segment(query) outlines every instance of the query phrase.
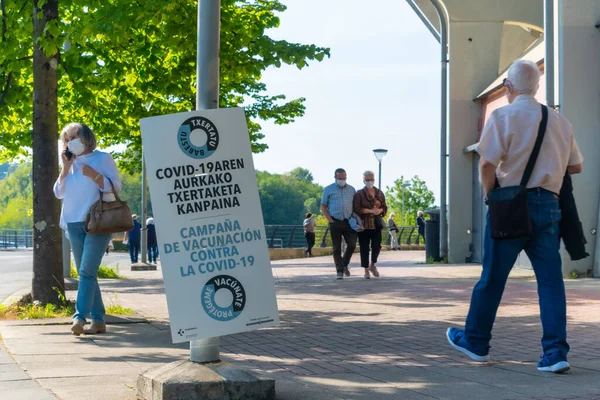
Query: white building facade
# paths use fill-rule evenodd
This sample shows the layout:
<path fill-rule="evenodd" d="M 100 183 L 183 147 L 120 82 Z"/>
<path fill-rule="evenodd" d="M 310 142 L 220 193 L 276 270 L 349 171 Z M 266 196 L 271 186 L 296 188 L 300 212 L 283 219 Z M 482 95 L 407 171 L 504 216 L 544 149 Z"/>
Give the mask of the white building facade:
<path fill-rule="evenodd" d="M 485 213 L 477 170 L 477 154 L 470 151 L 477 142 L 486 116 L 492 110 L 486 98 L 495 94 L 508 67 L 514 60 L 523 57 L 537 61 L 544 72 L 539 101 L 554 107 L 572 123 L 576 138 L 585 158 L 583 173 L 574 177 L 574 192 L 582 224 L 588 243 L 586 247 L 591 256 L 576 262 L 571 261 L 567 253 L 563 251 L 563 271 L 565 275 L 574 270 L 581 272 L 592 270 L 596 277 L 600 276 L 600 245 L 596 233 L 599 229 L 600 193 L 600 66 L 600 0 L 406 0 L 437 38 L 442 37 L 440 18 L 435 6 L 443 11 L 441 17 L 445 19 L 447 43 L 447 125 L 447 218 L 448 258 L 450 263 L 481 262 L 483 226 Z"/>

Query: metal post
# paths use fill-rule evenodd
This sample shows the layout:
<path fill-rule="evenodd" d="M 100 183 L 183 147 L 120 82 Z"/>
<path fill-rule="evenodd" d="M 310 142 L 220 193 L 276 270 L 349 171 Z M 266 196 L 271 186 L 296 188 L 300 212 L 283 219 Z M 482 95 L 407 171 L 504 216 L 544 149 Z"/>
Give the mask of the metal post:
<path fill-rule="evenodd" d="M 402 221 L 403 225 L 406 225 L 405 216 L 404 218 L 404 213 L 405 207 L 404 209 L 405 203 L 405 188 L 403 185 L 402 192 L 402 210 L 401 208 L 402 215 Z"/>
<path fill-rule="evenodd" d="M 381 191 L 382 187 L 381 189 L 382 174 L 381 176 L 382 172 L 382 162 L 383 161 L 379 160 L 379 185 L 378 187 Z"/>
<path fill-rule="evenodd" d="M 218 108 L 219 90 L 219 58 L 220 14 L 220 0 L 199 0 L 198 5 L 197 66 L 197 79 L 196 110 Z M 190 342 L 190 362 L 214 362 L 219 360 L 219 353 L 220 337 L 195 340 Z"/>
<path fill-rule="evenodd" d="M 447 75 L 449 62 L 448 55 L 448 29 L 445 11 L 439 0 L 431 0 L 432 5 L 436 9 L 440 22 L 441 48 L 441 130 L 440 153 L 440 249 L 440 257 L 445 257 L 448 253 L 447 209 L 447 146 Z"/>
<path fill-rule="evenodd" d="M 71 252 L 70 243 L 66 236 L 65 230 L 61 229 L 62 235 L 62 248 L 63 270 L 63 274 L 64 278 L 70 277 L 71 261 Z"/>
<path fill-rule="evenodd" d="M 147 228 L 146 224 L 147 214 L 146 186 L 147 184 L 146 173 L 146 169 L 144 159 L 144 153 L 142 148 L 142 183 L 141 204 L 142 202 L 141 211 L 141 224 L 142 228 L 141 233 L 141 260 L 142 264 L 146 264 L 147 260 Z"/>
<path fill-rule="evenodd" d="M 547 106 L 552 108 L 558 111 L 558 105 L 556 105 L 556 80 L 557 76 L 555 66 L 556 45 L 555 34 L 555 19 L 554 0 L 544 0 L 544 36 L 545 54 L 546 52 L 544 63 L 544 77 L 546 84 L 546 100 Z"/>

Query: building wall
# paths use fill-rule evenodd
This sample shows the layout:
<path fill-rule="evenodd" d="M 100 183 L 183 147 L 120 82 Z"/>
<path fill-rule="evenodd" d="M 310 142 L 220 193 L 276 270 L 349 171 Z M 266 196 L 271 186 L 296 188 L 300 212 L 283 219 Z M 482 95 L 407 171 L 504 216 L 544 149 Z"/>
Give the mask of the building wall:
<path fill-rule="evenodd" d="M 503 22 L 451 22 L 449 38 L 450 63 L 449 72 L 449 121 L 448 198 L 448 212 L 449 262 L 462 263 L 471 255 L 472 236 L 468 233 L 472 230 L 472 193 L 472 181 L 473 177 L 472 154 L 464 154 L 463 149 L 477 141 L 478 133 L 478 122 L 481 110 L 481 105 L 472 101 L 486 86 L 496 78 L 500 52 Z"/>
<path fill-rule="evenodd" d="M 598 217 L 600 198 L 600 158 L 598 154 L 600 147 L 600 32 L 594 25 L 600 21 L 600 0 L 558 0 L 559 28 L 559 102 L 562 114 L 572 123 L 577 141 L 585 159 L 583 173 L 574 177 L 574 191 L 579 213 L 588 242 L 587 249 L 592 257 L 573 263 L 567 256 L 563 257 L 564 263 L 563 270 L 568 272 L 575 269 L 581 272 L 593 268 L 594 249 L 596 245 L 597 236 L 591 234 L 591 229 L 598 229 Z M 594 276 L 600 276 L 600 265 L 595 265 Z"/>

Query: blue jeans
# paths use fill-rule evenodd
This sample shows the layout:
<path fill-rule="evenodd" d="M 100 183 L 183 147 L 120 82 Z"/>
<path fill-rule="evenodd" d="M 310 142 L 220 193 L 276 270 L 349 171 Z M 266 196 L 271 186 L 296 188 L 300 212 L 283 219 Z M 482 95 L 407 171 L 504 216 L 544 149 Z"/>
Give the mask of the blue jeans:
<path fill-rule="evenodd" d="M 156 262 L 158 255 L 158 246 L 149 246 L 147 250 L 148 252 L 148 262 Z"/>
<path fill-rule="evenodd" d="M 75 260 L 79 275 L 79 280 L 76 304 L 76 310 L 73 319 L 78 319 L 85 322 L 88 315 L 91 317 L 92 321 L 100 322 L 104 322 L 105 312 L 97 277 L 101 261 L 110 240 L 110 234 L 98 234 L 96 235 L 86 234 L 83 221 L 75 223 L 69 223 L 67 227 L 71 246 Z"/>
<path fill-rule="evenodd" d="M 566 339 L 566 299 L 560 252 L 559 224 L 561 217 L 558 200 L 554 194 L 542 189 L 528 192 L 532 234 L 528 238 L 508 240 L 495 240 L 491 238 L 489 226 L 489 214 L 485 234 L 484 243 L 483 271 L 480 279 L 473 290 L 470 307 L 465 327 L 465 338 L 476 349 L 488 349 L 492 328 L 509 274 L 520 252 L 524 250 L 530 259 L 536 276 L 543 333 L 541 343 L 545 354 L 560 350 L 566 355 L 570 348 Z"/>
<path fill-rule="evenodd" d="M 136 240 L 132 241 L 130 240 L 128 245 L 131 263 L 137 263 L 138 261 L 138 254 L 140 250 L 140 240 Z"/>

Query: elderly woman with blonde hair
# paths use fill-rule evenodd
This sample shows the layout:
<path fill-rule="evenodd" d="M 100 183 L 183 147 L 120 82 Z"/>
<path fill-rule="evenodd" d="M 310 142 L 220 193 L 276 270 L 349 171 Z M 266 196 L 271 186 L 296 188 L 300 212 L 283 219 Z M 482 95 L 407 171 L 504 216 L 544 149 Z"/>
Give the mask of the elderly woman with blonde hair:
<path fill-rule="evenodd" d="M 63 128 L 60 137 L 64 146 L 61 154 L 62 170 L 54 186 L 55 196 L 63 201 L 59 226 L 66 231 L 70 243 L 79 275 L 78 292 L 71 331 L 74 335 L 102 333 L 106 332 L 105 311 L 98 282 L 97 275 L 102 258 L 110 240 L 110 234 L 88 234 L 84 228 L 84 223 L 90 208 L 102 197 L 104 201 L 115 201 L 113 191 L 120 192 L 121 186 L 118 171 L 112 156 L 108 153 L 96 150 L 97 141 L 94 132 L 83 123 L 70 123 Z M 84 329 L 88 314 L 91 318 L 90 329 Z"/>
<path fill-rule="evenodd" d="M 356 192 L 353 203 L 353 209 L 355 213 L 359 214 L 363 222 L 364 230 L 358 233 L 358 237 L 360 249 L 361 265 L 364 269 L 364 278 L 369 280 L 372 273 L 374 277 L 379 277 L 379 273 L 377 269 L 376 265 L 381 248 L 382 236 L 382 230 L 386 227 L 378 224 L 378 219 L 384 224 L 383 218 L 388 210 L 383 192 L 374 186 L 375 179 L 373 171 L 365 171 L 363 174 L 364 188 Z"/>

